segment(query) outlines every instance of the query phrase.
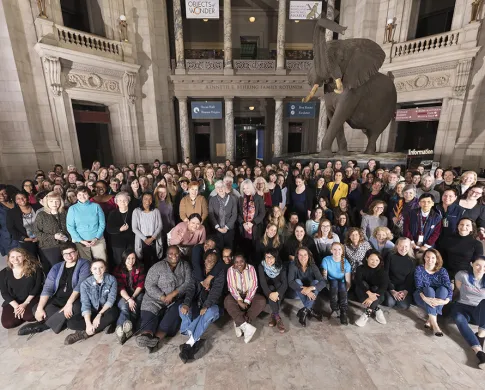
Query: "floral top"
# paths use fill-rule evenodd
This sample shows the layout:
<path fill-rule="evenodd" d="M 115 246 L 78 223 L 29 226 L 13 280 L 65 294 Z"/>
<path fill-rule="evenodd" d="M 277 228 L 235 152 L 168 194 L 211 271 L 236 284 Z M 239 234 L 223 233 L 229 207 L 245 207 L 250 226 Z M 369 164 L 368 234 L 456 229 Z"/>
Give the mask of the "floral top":
<path fill-rule="evenodd" d="M 433 274 L 428 273 L 423 265 L 421 265 L 416 267 L 414 276 L 415 280 L 416 291 L 421 292 L 424 288 L 431 287 L 435 289 L 442 287 L 446 287 L 448 290 L 448 299 L 452 300 L 453 291 L 449 277 L 448 273 L 445 268 L 441 268 Z"/>

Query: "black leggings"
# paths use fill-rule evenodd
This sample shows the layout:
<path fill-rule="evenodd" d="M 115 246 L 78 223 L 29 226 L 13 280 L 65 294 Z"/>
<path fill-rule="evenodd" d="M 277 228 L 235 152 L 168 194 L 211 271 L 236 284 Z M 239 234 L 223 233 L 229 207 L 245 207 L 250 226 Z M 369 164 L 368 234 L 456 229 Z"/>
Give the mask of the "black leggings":
<path fill-rule="evenodd" d="M 103 313 L 98 328 L 96 329 L 96 333 L 103 331 L 107 327 L 112 324 L 116 322 L 119 315 L 119 311 L 117 307 L 113 306 Z M 72 317 L 68 323 L 68 327 L 73 330 L 77 330 L 81 331 L 86 329 L 86 325 L 84 317 L 80 314 Z M 97 315 L 99 311 L 92 310 L 91 315 L 91 323 Z"/>

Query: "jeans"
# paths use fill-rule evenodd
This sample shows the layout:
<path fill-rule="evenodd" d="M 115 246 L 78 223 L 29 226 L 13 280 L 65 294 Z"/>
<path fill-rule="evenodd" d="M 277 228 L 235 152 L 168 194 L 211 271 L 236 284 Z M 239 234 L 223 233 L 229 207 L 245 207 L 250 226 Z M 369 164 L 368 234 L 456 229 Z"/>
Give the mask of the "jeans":
<path fill-rule="evenodd" d="M 423 300 L 420 295 L 420 291 L 415 291 L 413 295 L 415 301 L 417 305 L 425 309 L 429 315 L 433 315 L 434 316 L 442 314 L 443 305 L 432 307 L 427 304 Z M 445 299 L 448 297 L 448 289 L 443 286 L 439 286 L 436 290 L 432 287 L 427 287 L 423 288 L 423 293 L 426 297 L 430 298 L 434 298 Z"/>
<path fill-rule="evenodd" d="M 347 289 L 345 280 L 329 279 L 330 299 L 330 304 L 332 311 L 343 310 L 341 311 L 346 311 L 348 306 Z"/>
<path fill-rule="evenodd" d="M 134 324 L 139 317 L 140 311 L 141 306 L 144 294 L 142 293 L 135 298 L 136 308 L 134 313 L 130 310 L 128 302 L 123 298 L 121 297 L 118 302 L 118 308 L 120 312 L 116 325 L 123 325 L 124 321 L 130 320 Z"/>
<path fill-rule="evenodd" d="M 485 299 L 476 307 L 459 303 L 458 301 L 453 305 L 451 314 L 462 336 L 471 347 L 480 346 L 480 342 L 468 324 L 471 322 L 479 326 L 479 330 L 485 330 Z"/>
<path fill-rule="evenodd" d="M 206 331 L 210 324 L 218 319 L 220 315 L 220 310 L 218 306 L 214 305 L 208 308 L 206 312 L 202 315 L 200 315 L 200 309 L 196 305 L 189 308 L 188 314 L 182 314 L 181 309 L 183 305 L 179 305 L 179 314 L 182 321 L 180 331 L 183 335 L 192 336 L 195 341 L 199 341 L 204 332 Z M 193 318 L 193 313 L 197 314 L 196 318 Z"/>
<path fill-rule="evenodd" d="M 412 294 L 408 293 L 406 297 L 403 301 L 399 301 L 395 300 L 390 291 L 386 291 L 385 296 L 385 298 L 383 304 L 388 307 L 392 308 L 396 306 L 400 309 L 409 309 L 411 302 L 412 298 Z"/>
<path fill-rule="evenodd" d="M 305 308 L 309 309 L 313 309 L 312 308 L 316 300 L 312 300 L 310 299 L 306 296 L 302 294 L 300 290 L 295 290 L 296 293 L 298 297 L 302 302 Z M 303 287 L 303 283 L 298 278 L 294 281 L 301 286 Z M 317 285 L 319 282 L 318 280 L 314 280 L 311 284 L 313 286 Z M 317 296 L 319 292 L 316 290 L 313 291 Z"/>
<path fill-rule="evenodd" d="M 371 291 L 371 292 L 375 293 L 379 290 L 377 286 L 369 286 L 368 282 L 363 281 L 361 285 L 356 285 L 355 289 L 355 293 L 359 302 L 363 303 L 368 297 L 367 291 Z M 385 299 L 385 295 L 380 295 L 377 299 L 377 300 L 372 303 L 369 308 L 372 310 L 376 310 L 380 304 L 381 305 L 384 301 Z"/>

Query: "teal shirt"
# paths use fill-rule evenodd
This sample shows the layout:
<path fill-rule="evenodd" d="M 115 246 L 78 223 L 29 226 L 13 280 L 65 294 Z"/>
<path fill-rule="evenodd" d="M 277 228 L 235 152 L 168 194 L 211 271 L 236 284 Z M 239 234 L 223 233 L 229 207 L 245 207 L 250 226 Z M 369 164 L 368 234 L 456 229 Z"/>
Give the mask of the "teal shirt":
<path fill-rule="evenodd" d="M 348 260 L 344 258 L 344 272 L 341 271 L 341 263 L 334 261 L 332 256 L 326 256 L 321 263 L 321 268 L 327 271 L 327 276 L 328 280 L 345 280 L 345 273 L 351 273 L 351 266 Z"/>
<path fill-rule="evenodd" d="M 78 202 L 69 207 L 66 220 L 68 232 L 71 236 L 74 243 L 79 242 L 84 240 L 87 241 L 93 240 L 94 238 L 101 239 L 103 236 L 105 228 L 105 217 L 101 208 L 98 204 L 88 201 L 84 203 Z"/>

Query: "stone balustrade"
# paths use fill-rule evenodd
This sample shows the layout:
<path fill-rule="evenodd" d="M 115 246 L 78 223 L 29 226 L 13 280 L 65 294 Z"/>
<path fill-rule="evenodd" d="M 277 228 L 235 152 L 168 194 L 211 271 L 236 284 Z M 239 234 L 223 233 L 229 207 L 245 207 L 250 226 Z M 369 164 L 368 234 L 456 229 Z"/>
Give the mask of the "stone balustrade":
<path fill-rule="evenodd" d="M 276 60 L 233 60 L 233 66 L 237 74 L 252 73 L 256 74 L 261 73 L 265 74 L 270 72 L 271 74 L 275 73 L 276 67 Z"/>
<path fill-rule="evenodd" d="M 286 60 L 286 69 L 288 70 L 289 74 L 306 74 L 310 68 L 312 64 L 313 60 Z"/>
<path fill-rule="evenodd" d="M 188 59 L 185 61 L 186 65 L 186 70 L 188 74 L 224 74 L 224 61 L 216 59 Z"/>
<path fill-rule="evenodd" d="M 391 55 L 394 59 L 418 55 L 426 56 L 431 55 L 436 52 L 439 52 L 447 50 L 451 50 L 454 48 L 459 49 L 462 42 L 462 37 L 464 37 L 464 32 L 462 29 L 439 34 L 395 44 L 392 47 Z"/>

